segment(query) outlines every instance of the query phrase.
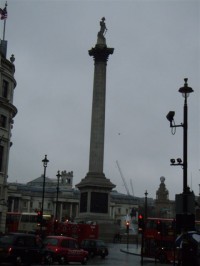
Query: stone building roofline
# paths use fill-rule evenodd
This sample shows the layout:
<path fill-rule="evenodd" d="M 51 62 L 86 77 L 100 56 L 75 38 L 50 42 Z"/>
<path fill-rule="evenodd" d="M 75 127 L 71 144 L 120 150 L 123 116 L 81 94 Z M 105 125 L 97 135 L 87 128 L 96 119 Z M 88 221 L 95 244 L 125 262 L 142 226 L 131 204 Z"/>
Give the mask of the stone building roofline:
<path fill-rule="evenodd" d="M 28 186 L 32 185 L 30 186 L 35 186 L 36 184 L 36 187 L 39 183 L 39 185 L 43 184 L 43 173 L 41 176 L 27 183 Z M 54 183 L 53 180 L 47 177 L 45 179 L 46 183 L 45 181 L 46 185 L 48 183 Z"/>

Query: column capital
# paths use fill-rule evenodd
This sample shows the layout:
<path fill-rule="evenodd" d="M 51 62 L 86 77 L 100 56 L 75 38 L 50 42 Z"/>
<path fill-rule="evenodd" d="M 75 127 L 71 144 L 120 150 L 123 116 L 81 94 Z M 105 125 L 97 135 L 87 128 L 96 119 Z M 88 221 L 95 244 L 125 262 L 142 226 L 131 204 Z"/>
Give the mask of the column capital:
<path fill-rule="evenodd" d="M 114 50 L 114 48 L 108 48 L 106 45 L 96 44 L 94 48 L 91 48 L 88 52 L 91 57 L 92 55 L 96 63 L 97 62 L 105 62 L 107 61 L 110 54 L 113 54 Z"/>

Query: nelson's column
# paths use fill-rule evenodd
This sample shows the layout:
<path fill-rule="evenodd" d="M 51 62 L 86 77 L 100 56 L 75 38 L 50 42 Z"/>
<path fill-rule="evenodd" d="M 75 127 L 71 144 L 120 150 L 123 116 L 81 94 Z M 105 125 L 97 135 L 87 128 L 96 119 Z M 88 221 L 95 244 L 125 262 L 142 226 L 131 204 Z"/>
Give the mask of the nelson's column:
<path fill-rule="evenodd" d="M 80 207 L 78 220 L 83 221 L 95 221 L 101 224 L 112 223 L 109 207 L 110 205 L 110 192 L 115 186 L 110 180 L 106 178 L 103 172 L 104 152 L 105 119 L 105 109 L 106 87 L 106 68 L 109 55 L 113 54 L 114 48 L 108 48 L 106 44 L 105 34 L 107 30 L 105 23 L 105 19 L 104 16 L 100 22 L 100 30 L 97 36 L 97 42 L 95 47 L 89 50 L 89 55 L 94 57 L 94 71 L 93 94 L 91 129 L 90 144 L 89 167 L 89 171 L 86 176 L 76 186 L 80 191 Z"/>

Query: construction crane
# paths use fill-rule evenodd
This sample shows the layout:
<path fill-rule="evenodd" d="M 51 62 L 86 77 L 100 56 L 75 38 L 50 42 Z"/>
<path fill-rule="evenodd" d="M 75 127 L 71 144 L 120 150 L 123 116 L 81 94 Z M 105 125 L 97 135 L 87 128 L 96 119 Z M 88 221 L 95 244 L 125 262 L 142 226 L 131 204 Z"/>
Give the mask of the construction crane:
<path fill-rule="evenodd" d="M 123 181 L 127 194 L 128 195 L 130 195 L 130 193 L 127 185 L 124 177 L 120 168 L 118 161 L 116 161 L 117 166 L 120 173 L 120 175 Z"/>
<path fill-rule="evenodd" d="M 132 179 L 130 179 L 130 184 L 132 192 L 133 197 L 134 196 L 134 192 L 133 187 Z"/>

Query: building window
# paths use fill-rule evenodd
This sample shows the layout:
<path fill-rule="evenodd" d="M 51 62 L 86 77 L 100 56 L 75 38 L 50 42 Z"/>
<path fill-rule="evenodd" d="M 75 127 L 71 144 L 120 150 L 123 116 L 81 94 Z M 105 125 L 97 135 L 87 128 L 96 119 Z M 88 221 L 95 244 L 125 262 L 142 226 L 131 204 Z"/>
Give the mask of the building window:
<path fill-rule="evenodd" d="M 47 208 L 50 209 L 51 209 L 51 203 L 48 203 L 48 204 Z"/>
<path fill-rule="evenodd" d="M 8 89 L 9 85 L 8 87 L 9 83 L 5 80 L 3 80 L 2 93 L 2 95 L 4 98 L 8 98 Z"/>
<path fill-rule="evenodd" d="M 4 147 L 3 146 L 0 146 L 0 172 L 2 172 L 3 165 L 3 161 Z"/>
<path fill-rule="evenodd" d="M 121 214 L 121 208 L 118 208 L 118 214 Z"/>
<path fill-rule="evenodd" d="M 5 115 L 0 115 L 0 127 L 6 128 L 6 124 L 7 118 Z"/>
<path fill-rule="evenodd" d="M 12 205 L 12 211 L 15 212 L 19 212 L 19 202 L 20 202 L 19 198 L 12 198 L 12 203 L 13 207 Z"/>
<path fill-rule="evenodd" d="M 27 201 L 23 201 L 23 208 L 27 208 Z"/>

